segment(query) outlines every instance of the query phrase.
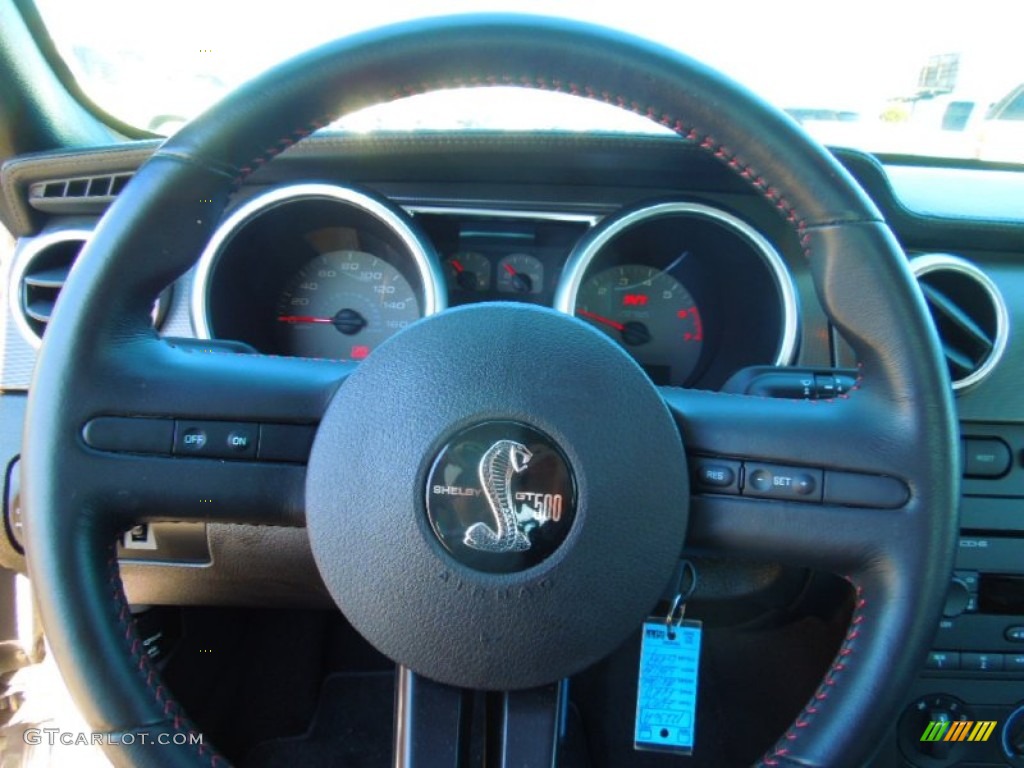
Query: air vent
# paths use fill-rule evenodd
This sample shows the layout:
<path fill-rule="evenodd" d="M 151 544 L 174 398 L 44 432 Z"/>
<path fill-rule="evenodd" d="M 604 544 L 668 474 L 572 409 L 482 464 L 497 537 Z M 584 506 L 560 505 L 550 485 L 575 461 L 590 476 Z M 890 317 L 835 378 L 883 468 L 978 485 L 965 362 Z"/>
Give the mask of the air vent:
<path fill-rule="evenodd" d="M 111 204 L 131 179 L 133 175 L 126 173 L 120 173 L 83 177 L 47 180 L 34 183 L 29 188 L 28 203 L 34 209 L 44 213 L 58 215 L 85 214 L 100 214 Z"/>
<path fill-rule="evenodd" d="M 914 258 L 910 263 L 911 269 L 917 278 L 940 338 L 954 389 L 962 391 L 980 382 L 992 372 L 1002 356 L 1008 338 L 1008 313 L 1002 296 L 993 281 L 973 264 L 959 257 L 947 254 L 929 254 Z"/>
<path fill-rule="evenodd" d="M 35 183 L 30 187 L 30 202 L 39 199 L 95 198 L 107 203 L 120 192 L 131 178 L 131 174 L 113 174 L 108 175 L 52 180 Z"/>
<path fill-rule="evenodd" d="M 34 345 L 38 346 L 52 313 L 57 299 L 76 258 L 90 235 L 89 231 L 77 230 L 65 230 L 36 237 L 21 251 L 13 277 L 14 283 L 10 292 L 13 313 L 26 338 Z"/>

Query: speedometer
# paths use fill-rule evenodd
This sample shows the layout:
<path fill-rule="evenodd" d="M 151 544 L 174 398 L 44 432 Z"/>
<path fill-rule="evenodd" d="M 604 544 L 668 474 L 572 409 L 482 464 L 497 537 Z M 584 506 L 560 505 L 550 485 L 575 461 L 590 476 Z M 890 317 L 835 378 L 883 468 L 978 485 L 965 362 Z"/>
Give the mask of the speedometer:
<path fill-rule="evenodd" d="M 307 263 L 289 280 L 277 303 L 278 348 L 288 350 L 290 354 L 308 357 L 361 360 L 386 339 L 420 317 L 420 308 L 412 287 L 395 267 L 371 253 L 357 250 L 338 250 L 320 255 Z"/>
<path fill-rule="evenodd" d="M 584 282 L 577 296 L 575 313 L 622 344 L 657 384 L 682 384 L 690 379 L 698 365 L 703 347 L 704 333 L 700 311 L 692 296 L 681 283 L 666 271 L 639 264 L 626 264 L 601 271 Z"/>

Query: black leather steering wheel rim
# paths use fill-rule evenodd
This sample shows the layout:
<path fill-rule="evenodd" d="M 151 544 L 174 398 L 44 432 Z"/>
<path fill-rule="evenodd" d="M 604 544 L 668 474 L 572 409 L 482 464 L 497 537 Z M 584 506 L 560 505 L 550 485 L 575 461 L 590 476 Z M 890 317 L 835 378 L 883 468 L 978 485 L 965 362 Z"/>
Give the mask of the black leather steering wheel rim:
<path fill-rule="evenodd" d="M 789 224 L 810 266 L 822 307 L 857 353 L 862 372 L 855 391 L 835 402 L 808 404 L 665 388 L 661 393 L 691 451 L 899 476 L 910 488 L 910 500 L 899 510 L 694 498 L 687 544 L 714 550 L 782 559 L 847 575 L 856 588 L 857 604 L 850 630 L 817 693 L 761 764 L 815 766 L 857 765 L 864 761 L 895 713 L 900 693 L 920 665 L 946 592 L 957 530 L 953 408 L 933 329 L 897 244 L 876 209 L 837 162 L 784 116 L 736 85 L 682 55 L 610 31 L 554 19 L 476 15 L 410 23 L 332 43 L 291 61 L 243 87 L 164 144 L 138 173 L 104 218 L 70 278 L 48 330 L 31 390 L 23 458 L 28 563 L 51 647 L 76 700 L 94 730 L 120 734 L 162 731 L 186 734 L 193 728 L 142 652 L 122 592 L 113 545 L 117 533 L 138 520 L 202 519 L 276 525 L 303 525 L 304 472 L 300 467 L 239 465 L 199 471 L 174 459 L 102 454 L 85 446 L 80 430 L 91 417 L 107 414 L 317 423 L 349 369 L 318 361 L 204 353 L 168 346 L 150 329 L 149 308 L 160 289 L 192 266 L 236 187 L 249 173 L 330 119 L 373 103 L 447 87 L 510 85 L 559 91 L 605 101 L 651 118 L 717 158 L 772 204 Z M 174 765 L 225 764 L 208 744 L 155 747 L 136 742 L 105 748 L 116 764 Z M 207 493 L 220 493 L 226 501 L 213 511 L 196 503 Z"/>

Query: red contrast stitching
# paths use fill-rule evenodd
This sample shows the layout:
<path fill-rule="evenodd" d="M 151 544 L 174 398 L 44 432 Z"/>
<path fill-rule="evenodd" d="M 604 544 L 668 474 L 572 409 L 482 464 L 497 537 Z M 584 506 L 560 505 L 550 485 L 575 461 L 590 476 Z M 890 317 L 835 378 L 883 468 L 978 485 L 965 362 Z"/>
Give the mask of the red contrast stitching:
<path fill-rule="evenodd" d="M 847 634 L 823 681 L 794 723 L 779 740 L 773 749 L 762 758 L 758 765 L 773 768 L 781 765 L 780 760 L 790 754 L 790 747 L 811 723 L 814 717 L 818 714 L 820 705 L 827 700 L 838 681 L 838 677 L 846 670 L 855 650 L 854 644 L 861 634 L 865 617 L 863 611 L 867 604 L 862 587 L 848 577 L 855 589 L 855 608 Z"/>
<path fill-rule="evenodd" d="M 236 190 L 246 178 L 275 157 L 303 139 L 320 129 L 329 125 L 331 121 L 331 117 L 324 117 L 313 120 L 304 127 L 296 129 L 290 134 L 281 138 L 262 153 L 251 160 L 248 165 L 241 167 L 233 182 L 233 186 Z"/>
<path fill-rule="evenodd" d="M 165 716 L 170 719 L 174 731 L 187 735 L 199 735 L 199 732 L 185 715 L 183 709 L 169 691 L 160 681 L 159 671 L 153 666 L 148 655 L 144 650 L 127 602 L 119 572 L 116 551 L 116 543 L 112 543 L 108 560 L 108 584 L 111 590 L 118 623 L 123 632 L 123 639 L 133 661 L 147 688 L 153 696 Z M 228 768 L 230 763 L 213 748 L 204 743 L 192 744 L 191 737 L 187 742 L 194 747 L 198 756 L 204 759 L 211 768 Z"/>
<path fill-rule="evenodd" d="M 505 74 L 466 77 L 430 83 L 410 84 L 396 89 L 389 95 L 392 100 L 448 88 L 511 85 L 586 97 L 628 110 L 668 128 L 685 140 L 708 152 L 755 188 L 765 199 L 769 201 L 796 232 L 804 257 L 810 258 L 810 237 L 806 222 L 785 195 L 772 185 L 748 163 L 709 134 L 703 132 L 655 106 L 642 104 L 605 90 L 599 91 L 590 86 L 537 76 L 531 77 L 524 75 L 517 77 Z M 333 119 L 329 116 L 319 118 L 274 143 L 247 165 L 240 168 L 235 181 L 236 188 L 250 174 L 298 141 L 330 123 Z"/>

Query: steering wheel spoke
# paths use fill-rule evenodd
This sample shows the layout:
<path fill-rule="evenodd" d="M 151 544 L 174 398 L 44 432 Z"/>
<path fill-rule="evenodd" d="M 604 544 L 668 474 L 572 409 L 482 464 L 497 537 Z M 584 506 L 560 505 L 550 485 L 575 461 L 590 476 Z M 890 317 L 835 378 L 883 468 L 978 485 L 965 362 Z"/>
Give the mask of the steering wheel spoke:
<path fill-rule="evenodd" d="M 90 452 L 82 461 L 89 478 L 81 487 L 91 514 L 110 517 L 113 525 L 122 529 L 135 523 L 165 521 L 193 521 L 300 527 L 305 523 L 304 502 L 305 466 L 296 463 L 241 461 Z"/>
<path fill-rule="evenodd" d="M 856 574 L 868 564 L 885 558 L 891 541 L 904 527 L 899 511 L 843 506 L 827 506 L 727 496 L 697 496 L 692 497 L 690 525 L 686 550 L 717 557 L 737 557 L 813 568 L 843 575 Z"/>
<path fill-rule="evenodd" d="M 471 691 L 431 681 L 400 665 L 396 672 L 395 766 L 399 768 L 450 768 L 480 762 L 472 756 L 475 750 L 482 751 L 484 764 L 493 768 L 516 768 L 520 766 L 556 766 L 567 704 L 567 682 L 561 682 L 524 690 L 475 694 Z M 474 696 L 481 697 L 480 706 L 474 707 Z"/>
<path fill-rule="evenodd" d="M 227 522 L 263 525 L 304 526 L 305 466 L 317 423 L 330 397 L 352 369 L 341 363 L 179 348 L 155 338 L 143 338 L 93 360 L 88 380 L 78 388 L 79 396 L 62 402 L 71 431 L 64 440 L 70 448 L 56 457 L 65 472 L 73 468 L 78 488 L 69 515 L 86 510 L 118 527 L 161 520 Z"/>
<path fill-rule="evenodd" d="M 660 392 L 681 430 L 688 454 L 737 459 L 781 465 L 791 465 L 881 475 L 900 475 L 913 467 L 915 428 L 876 393 L 865 386 L 840 399 L 832 401 L 805 401 L 663 387 Z"/>
<path fill-rule="evenodd" d="M 765 398 L 668 388 L 661 391 L 683 434 L 691 470 L 691 517 L 686 546 L 712 554 L 764 559 L 848 574 L 884 555 L 888 547 L 907 529 L 906 507 L 912 500 L 905 461 L 913 452 L 897 420 L 879 421 L 869 392 L 855 392 L 851 398 L 827 403 Z"/>
<path fill-rule="evenodd" d="M 87 389 L 88 417 L 104 414 L 149 415 L 159 418 L 182 418 L 252 422 L 317 423 L 336 389 L 355 368 L 355 364 L 338 361 L 226 352 L 192 345 L 179 346 L 148 335 L 113 347 L 89 362 Z"/>
<path fill-rule="evenodd" d="M 393 763 L 396 768 L 455 768 L 468 762 L 472 701 L 472 694 L 465 690 L 435 682 L 419 675 L 406 667 L 400 665 L 396 670 L 396 702 Z"/>

